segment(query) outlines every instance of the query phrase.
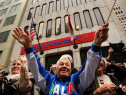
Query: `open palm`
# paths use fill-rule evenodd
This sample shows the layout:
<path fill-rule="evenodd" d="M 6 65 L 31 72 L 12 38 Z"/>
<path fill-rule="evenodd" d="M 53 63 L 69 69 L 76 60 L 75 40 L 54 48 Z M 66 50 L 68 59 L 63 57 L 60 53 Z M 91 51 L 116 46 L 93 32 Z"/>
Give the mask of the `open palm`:
<path fill-rule="evenodd" d="M 27 29 L 26 33 L 20 28 L 15 28 L 13 31 L 16 33 L 11 35 L 17 40 L 26 48 L 30 48 L 31 46 L 31 36 L 28 31 Z"/>

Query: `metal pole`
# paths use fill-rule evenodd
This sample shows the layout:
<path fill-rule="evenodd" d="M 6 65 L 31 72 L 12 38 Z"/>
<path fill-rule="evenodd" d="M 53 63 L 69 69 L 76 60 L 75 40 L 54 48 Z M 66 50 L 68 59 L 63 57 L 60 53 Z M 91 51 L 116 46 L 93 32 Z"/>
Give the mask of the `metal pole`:
<path fill-rule="evenodd" d="M 38 35 L 36 31 L 35 29 L 35 31 L 37 38 L 40 49 L 40 55 L 43 55 L 45 53 L 43 52 L 45 51 L 41 50 L 41 46 L 39 40 Z M 33 21 L 33 17 L 32 20 L 33 24 L 34 22 Z"/>

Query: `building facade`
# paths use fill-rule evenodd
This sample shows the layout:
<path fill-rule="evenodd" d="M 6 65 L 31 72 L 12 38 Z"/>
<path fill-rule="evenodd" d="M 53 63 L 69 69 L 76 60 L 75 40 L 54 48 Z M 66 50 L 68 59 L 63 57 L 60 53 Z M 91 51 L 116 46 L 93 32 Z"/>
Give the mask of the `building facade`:
<path fill-rule="evenodd" d="M 27 4 L 26 3 L 27 0 L 0 0 L 0 66 L 4 65 L 3 66 L 3 69 L 7 68 L 10 62 L 10 58 L 14 45 L 15 40 L 14 39 L 12 36 L 13 32 L 14 34 L 13 30 L 15 27 L 19 27 L 21 22 L 22 16 L 23 16 L 22 14 L 24 9 Z"/>
<path fill-rule="evenodd" d="M 100 28 L 103 24 L 105 24 L 109 15 L 111 8 L 110 2 L 106 0 L 29 0 L 27 7 L 24 14 L 22 22 L 20 27 L 26 31 L 27 29 L 30 31 L 31 24 L 32 20 L 33 19 L 36 32 L 38 34 L 38 38 L 41 45 L 41 49 L 45 52 L 42 56 L 40 53 L 39 45 L 38 43 L 37 36 L 34 36 L 34 39 L 32 43 L 39 56 L 40 60 L 40 61 L 47 70 L 49 70 L 51 65 L 56 63 L 62 54 L 66 54 L 67 53 L 73 56 L 73 62 L 72 67 L 78 68 L 82 66 L 84 61 L 86 57 L 87 50 L 91 47 L 93 39 L 94 32 Z M 102 44 L 103 48 L 103 52 L 106 56 L 106 53 L 108 49 L 109 43 L 117 43 L 121 41 L 125 43 L 126 39 L 125 38 L 124 31 L 121 27 L 121 24 L 118 22 L 117 17 L 113 11 L 112 13 L 109 20 L 109 29 L 110 27 L 109 33 L 109 37 L 107 41 Z M 78 46 L 79 47 L 75 49 L 73 48 L 74 44 L 74 41 L 71 42 L 68 24 L 68 17 L 67 10 L 68 10 L 72 24 L 73 24 L 73 28 L 75 36 L 75 42 Z M 21 45 L 16 41 L 13 50 L 11 57 L 11 60 L 13 60 L 21 54 L 24 54 L 24 52 Z"/>
<path fill-rule="evenodd" d="M 125 35 L 126 35 L 126 4 L 125 0 L 117 0 L 113 8 L 113 12 L 114 11 L 116 15 L 118 20 L 119 20 L 119 24 L 120 23 L 122 27 L 121 27 Z M 113 6 L 115 0 L 108 0 L 111 6 Z"/>

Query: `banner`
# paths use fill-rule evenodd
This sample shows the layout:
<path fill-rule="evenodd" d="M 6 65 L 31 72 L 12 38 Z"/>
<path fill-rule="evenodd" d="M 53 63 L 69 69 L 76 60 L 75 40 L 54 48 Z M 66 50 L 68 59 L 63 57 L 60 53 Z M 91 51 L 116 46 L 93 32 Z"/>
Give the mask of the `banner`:
<path fill-rule="evenodd" d="M 75 44 L 74 43 L 74 39 L 72 42 L 70 37 L 66 37 L 66 38 L 59 39 L 46 42 L 40 43 L 41 47 L 42 50 L 46 50 L 56 48 L 67 46 Z M 93 41 L 94 40 L 94 36 L 95 32 L 89 32 L 91 33 L 87 33 L 78 35 L 75 36 L 75 43 L 77 44 L 86 42 Z M 41 51 L 40 50 L 39 44 L 36 44 L 32 45 L 34 50 L 37 52 L 37 51 Z M 23 55 L 21 54 L 25 54 L 24 46 L 23 48 L 22 46 L 21 53 L 19 54 Z"/>

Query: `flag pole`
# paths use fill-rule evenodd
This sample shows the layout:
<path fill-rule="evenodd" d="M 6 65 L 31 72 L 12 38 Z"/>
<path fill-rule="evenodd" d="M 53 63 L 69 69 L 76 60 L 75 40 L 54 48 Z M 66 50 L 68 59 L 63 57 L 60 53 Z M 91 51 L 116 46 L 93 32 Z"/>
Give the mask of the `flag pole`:
<path fill-rule="evenodd" d="M 38 33 L 36 32 L 36 28 L 35 31 L 37 38 L 40 49 L 40 55 L 43 55 L 44 53 L 44 52 L 41 48 L 40 41 L 39 43 Z M 33 16 L 32 19 L 33 24 L 34 24 L 33 20 Z"/>
<path fill-rule="evenodd" d="M 75 38 L 73 38 L 74 42 L 73 48 L 76 49 L 79 47 L 77 46 L 79 45 L 75 44 Z M 68 13 L 68 8 L 66 6 L 67 11 Z"/>
<path fill-rule="evenodd" d="M 112 7 L 107 20 L 106 23 L 108 23 L 108 21 L 112 12 L 113 8 L 115 4 L 116 0 L 115 1 Z"/>
<path fill-rule="evenodd" d="M 73 48 L 76 49 L 79 47 L 77 46 L 79 45 L 75 44 L 75 37 L 74 40 L 74 44 Z"/>

